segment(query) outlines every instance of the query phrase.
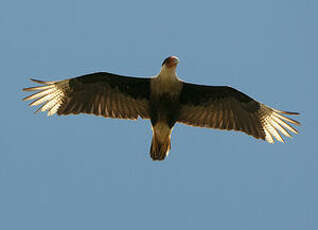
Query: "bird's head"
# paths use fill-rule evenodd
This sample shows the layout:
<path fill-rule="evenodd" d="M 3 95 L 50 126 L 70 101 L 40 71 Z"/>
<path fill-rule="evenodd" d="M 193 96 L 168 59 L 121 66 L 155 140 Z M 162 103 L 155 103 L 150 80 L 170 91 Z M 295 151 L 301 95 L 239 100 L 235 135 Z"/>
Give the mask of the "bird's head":
<path fill-rule="evenodd" d="M 179 63 L 179 58 L 175 56 L 169 56 L 171 57 L 167 57 L 163 62 L 162 65 L 162 69 L 163 69 L 171 71 L 175 71 L 178 63 Z"/>

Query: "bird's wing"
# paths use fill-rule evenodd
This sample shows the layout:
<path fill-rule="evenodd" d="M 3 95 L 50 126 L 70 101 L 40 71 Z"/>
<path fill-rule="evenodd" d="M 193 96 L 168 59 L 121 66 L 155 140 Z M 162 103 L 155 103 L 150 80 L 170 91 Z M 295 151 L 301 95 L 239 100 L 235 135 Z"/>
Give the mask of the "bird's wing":
<path fill-rule="evenodd" d="M 222 86 L 207 86 L 184 83 L 180 96 L 181 106 L 181 110 L 177 121 L 189 125 L 202 127 L 241 131 L 256 138 L 265 140 L 272 144 L 276 138 L 278 141 L 285 142 L 281 136 L 280 133 L 286 136 L 291 137 L 288 131 L 295 133 L 298 133 L 296 129 L 289 124 L 300 125 L 300 123 L 285 116 L 282 114 L 293 115 L 298 115 L 298 113 L 281 111 L 269 107 L 256 101 L 239 91 L 230 87 Z"/>
<path fill-rule="evenodd" d="M 137 119 L 139 115 L 142 118 L 149 118 L 149 98 L 150 78 L 141 78 L 127 77 L 104 72 L 100 72 L 60 81 L 55 81 L 47 82 L 31 79 L 31 80 L 44 86 L 25 88 L 24 91 L 39 91 L 32 95 L 25 97 L 24 100 L 29 100 L 36 99 L 29 105 L 31 106 L 43 104 L 37 111 L 48 111 L 48 115 L 52 115 L 56 113 L 59 115 L 63 115 L 84 113 L 98 115 L 106 117 L 126 119 Z"/>

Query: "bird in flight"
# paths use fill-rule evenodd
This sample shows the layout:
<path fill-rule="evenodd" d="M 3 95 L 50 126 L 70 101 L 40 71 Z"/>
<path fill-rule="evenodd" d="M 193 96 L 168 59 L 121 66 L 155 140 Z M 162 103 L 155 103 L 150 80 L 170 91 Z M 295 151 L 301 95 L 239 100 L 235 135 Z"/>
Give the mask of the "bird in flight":
<path fill-rule="evenodd" d="M 194 126 L 227 130 L 241 131 L 258 139 L 265 140 L 270 143 L 274 143 L 275 139 L 284 142 L 281 134 L 291 138 L 290 132 L 299 133 L 292 125 L 301 125 L 298 121 L 292 119 L 284 115 L 296 115 L 300 113 L 282 111 L 270 107 L 258 102 L 247 95 L 233 88 L 226 86 L 209 86 L 187 83 L 179 79 L 176 73 L 176 68 L 179 62 L 178 57 L 170 56 L 163 61 L 160 73 L 150 78 L 129 77 L 105 72 L 99 72 L 59 81 L 50 81 L 30 80 L 42 85 L 23 89 L 25 91 L 38 91 L 33 94 L 24 98 L 23 100 L 35 100 L 28 105 L 33 106 L 42 105 L 37 111 L 47 111 L 49 116 L 54 114 L 63 115 L 86 113 L 110 118 L 127 119 L 135 120 L 139 117 L 143 119 L 150 119 L 153 133 L 150 155 L 153 160 L 164 160 L 171 147 L 171 133 L 176 122 Z"/>

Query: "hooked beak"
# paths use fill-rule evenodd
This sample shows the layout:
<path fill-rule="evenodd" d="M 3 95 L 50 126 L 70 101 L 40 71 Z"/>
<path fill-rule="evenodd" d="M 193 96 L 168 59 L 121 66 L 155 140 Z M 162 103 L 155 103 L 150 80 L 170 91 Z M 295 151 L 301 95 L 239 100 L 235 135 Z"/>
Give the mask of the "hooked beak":
<path fill-rule="evenodd" d="M 174 56 L 173 56 L 169 57 L 169 58 L 166 64 L 168 68 L 175 67 L 176 67 L 179 62 L 180 62 L 178 57 Z"/>

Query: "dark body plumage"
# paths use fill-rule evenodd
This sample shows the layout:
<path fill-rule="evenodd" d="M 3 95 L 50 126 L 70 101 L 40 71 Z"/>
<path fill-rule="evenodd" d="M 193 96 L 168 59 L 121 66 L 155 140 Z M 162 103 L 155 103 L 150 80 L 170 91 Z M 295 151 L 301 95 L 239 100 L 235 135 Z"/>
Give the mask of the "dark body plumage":
<path fill-rule="evenodd" d="M 180 111 L 180 98 L 177 94 L 177 96 L 172 96 L 167 93 L 162 95 L 158 96 L 157 95 L 151 96 L 150 105 L 150 112 L 151 122 L 153 126 L 157 123 L 160 122 L 166 122 L 171 129 L 175 124 L 178 118 Z"/>
<path fill-rule="evenodd" d="M 104 72 L 94 73 L 66 80 L 46 82 L 37 80 L 32 80 L 44 86 L 25 88 L 24 91 L 39 91 L 23 99 L 30 100 L 35 99 L 30 106 L 43 104 L 37 111 L 48 111 L 48 115 L 58 114 L 63 115 L 84 113 L 113 118 L 128 119 L 135 119 L 139 117 L 152 120 L 153 136 L 150 153 L 153 160 L 163 160 L 167 155 L 171 147 L 170 138 L 173 127 L 176 122 L 202 127 L 241 131 L 258 139 L 262 139 L 272 143 L 276 140 L 283 142 L 281 134 L 291 137 L 288 131 L 298 133 L 290 124 L 299 125 L 300 123 L 281 114 L 295 115 L 299 113 L 287 112 L 274 109 L 260 103 L 238 90 L 225 86 L 207 86 L 188 83 L 179 80 L 175 71 L 179 60 L 174 56 L 166 58 L 159 74 L 152 78 L 144 78 L 128 77 Z"/>
<path fill-rule="evenodd" d="M 180 111 L 180 101 L 179 95 L 171 95 L 166 93 L 161 95 L 152 95 L 150 101 L 150 115 L 152 127 L 154 127 L 154 136 L 151 147 L 150 152 L 152 159 L 157 160 L 163 160 L 166 156 L 171 147 L 170 141 L 170 137 L 171 131 L 173 127 L 177 121 Z M 156 128 L 157 126 L 160 132 L 165 132 L 160 130 L 163 126 L 159 124 L 165 124 L 167 125 L 166 129 L 167 131 L 166 135 L 162 138 L 158 137 L 156 138 L 157 133 Z"/>

